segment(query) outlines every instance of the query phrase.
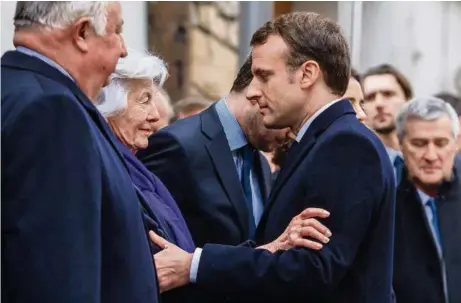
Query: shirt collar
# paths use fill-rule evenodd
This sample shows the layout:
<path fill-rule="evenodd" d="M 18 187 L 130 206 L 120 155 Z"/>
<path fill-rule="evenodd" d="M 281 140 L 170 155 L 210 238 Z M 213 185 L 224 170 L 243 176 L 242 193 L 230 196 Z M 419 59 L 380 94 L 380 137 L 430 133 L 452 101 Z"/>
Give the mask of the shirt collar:
<path fill-rule="evenodd" d="M 387 146 L 385 146 L 386 151 L 390 159 L 392 164 L 394 165 L 394 162 L 398 155 L 399 156 L 403 159 L 403 156 L 401 152 L 397 150 L 391 148 Z"/>
<path fill-rule="evenodd" d="M 328 103 L 321 108 L 308 119 L 301 128 L 298 133 L 296 137 L 296 141 L 299 143 L 310 126 L 317 117 L 331 106 L 336 103 L 344 99 L 340 98 Z"/>
<path fill-rule="evenodd" d="M 422 191 L 419 189 L 417 189 L 418 194 L 420 199 L 420 203 L 421 202 L 424 207 L 431 198 L 430 196 L 426 194 Z"/>
<path fill-rule="evenodd" d="M 231 151 L 235 151 L 242 147 L 246 146 L 248 143 L 246 138 L 241 127 L 238 122 L 234 116 L 230 111 L 226 103 L 226 98 L 221 98 L 217 103 L 215 107 L 226 137 L 230 147 Z"/>
<path fill-rule="evenodd" d="M 22 46 L 18 46 L 17 48 L 16 46 L 16 50 L 22 53 L 39 59 L 51 66 L 57 69 L 62 73 L 68 77 L 73 81 L 75 82 L 75 81 L 71 75 L 62 67 L 54 61 L 46 56 L 43 55 L 31 49 Z"/>

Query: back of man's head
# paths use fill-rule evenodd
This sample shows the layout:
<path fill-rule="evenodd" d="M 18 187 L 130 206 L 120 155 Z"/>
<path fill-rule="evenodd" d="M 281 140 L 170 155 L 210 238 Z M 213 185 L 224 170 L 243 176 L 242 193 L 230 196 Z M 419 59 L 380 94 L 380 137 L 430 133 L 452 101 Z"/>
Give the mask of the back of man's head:
<path fill-rule="evenodd" d="M 252 72 L 251 69 L 251 54 L 245 61 L 244 63 L 239 70 L 231 88 L 231 93 L 241 93 L 248 87 L 251 82 L 253 78 Z"/>
<path fill-rule="evenodd" d="M 213 103 L 212 101 L 201 96 L 190 96 L 177 101 L 174 105 L 174 111 L 176 120 L 182 119 L 201 112 L 209 107 Z"/>

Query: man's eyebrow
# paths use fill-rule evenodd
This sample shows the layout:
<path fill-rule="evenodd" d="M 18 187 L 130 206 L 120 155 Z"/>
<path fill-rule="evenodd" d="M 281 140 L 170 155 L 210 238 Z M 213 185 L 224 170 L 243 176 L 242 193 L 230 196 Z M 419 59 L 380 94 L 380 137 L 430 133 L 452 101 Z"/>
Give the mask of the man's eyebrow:
<path fill-rule="evenodd" d="M 263 75 L 261 74 L 269 75 L 273 73 L 272 71 L 261 68 L 255 68 L 253 72 L 254 74 Z"/>

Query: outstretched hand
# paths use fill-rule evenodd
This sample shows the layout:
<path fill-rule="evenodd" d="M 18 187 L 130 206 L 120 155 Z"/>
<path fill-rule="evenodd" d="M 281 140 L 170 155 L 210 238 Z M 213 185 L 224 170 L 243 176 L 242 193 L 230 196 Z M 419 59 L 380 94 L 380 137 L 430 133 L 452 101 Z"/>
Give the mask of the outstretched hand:
<path fill-rule="evenodd" d="M 159 246 L 162 250 L 154 255 L 154 261 L 157 273 L 157 276 L 160 289 L 160 293 L 179 287 L 186 285 L 190 282 L 190 269 L 193 255 L 185 251 L 164 239 L 152 231 L 149 231 L 149 236 L 153 243 Z"/>

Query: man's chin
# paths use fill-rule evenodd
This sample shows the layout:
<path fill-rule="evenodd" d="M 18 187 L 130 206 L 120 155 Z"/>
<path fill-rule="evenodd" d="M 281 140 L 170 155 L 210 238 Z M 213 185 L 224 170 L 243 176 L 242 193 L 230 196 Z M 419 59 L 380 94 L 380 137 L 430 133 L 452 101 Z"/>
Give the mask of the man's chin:
<path fill-rule="evenodd" d="M 377 133 L 385 135 L 391 134 L 396 129 L 395 125 L 391 124 L 393 125 L 374 125 L 373 128 Z"/>
<path fill-rule="evenodd" d="M 277 130 L 283 129 L 287 127 L 286 125 L 282 125 L 277 119 L 271 116 L 267 116 L 267 115 L 263 117 L 263 122 L 264 126 L 268 129 Z"/>
<path fill-rule="evenodd" d="M 436 188 L 440 186 L 445 180 L 445 177 L 440 173 L 435 173 L 430 175 L 426 174 L 412 177 L 413 181 L 417 184 L 419 184 L 425 187 L 432 188 Z"/>

